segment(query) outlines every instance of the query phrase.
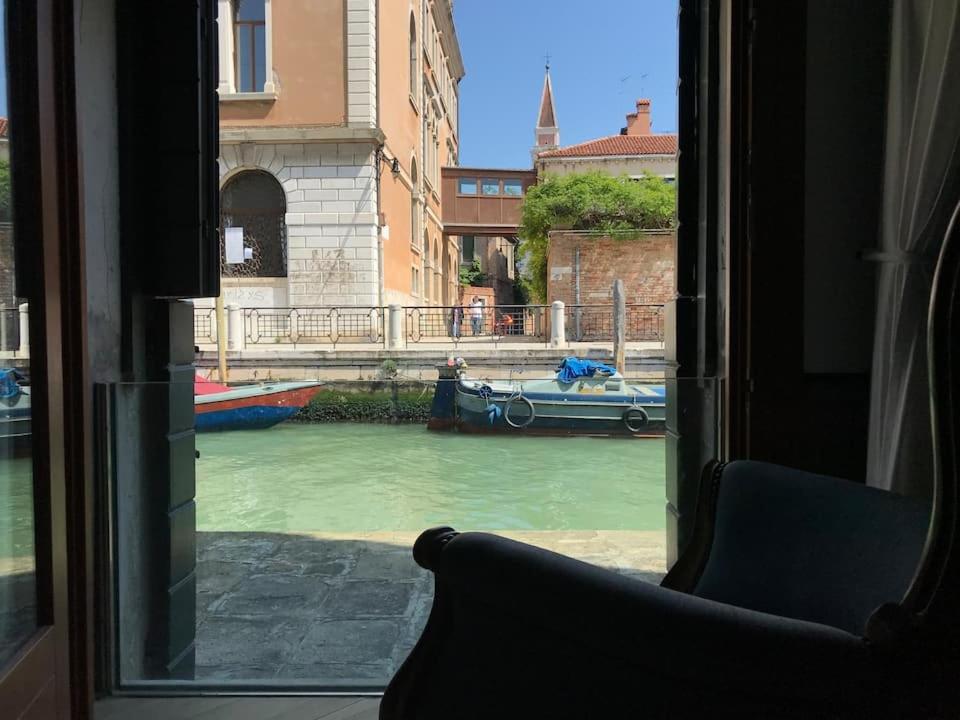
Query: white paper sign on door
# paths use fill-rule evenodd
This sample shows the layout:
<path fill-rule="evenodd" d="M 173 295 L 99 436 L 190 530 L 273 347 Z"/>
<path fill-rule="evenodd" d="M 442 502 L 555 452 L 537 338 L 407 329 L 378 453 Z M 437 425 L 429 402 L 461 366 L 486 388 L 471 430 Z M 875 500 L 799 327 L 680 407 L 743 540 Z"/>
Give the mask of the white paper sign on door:
<path fill-rule="evenodd" d="M 242 264 L 244 260 L 243 233 L 243 227 L 232 227 L 225 229 L 225 252 L 227 264 Z"/>

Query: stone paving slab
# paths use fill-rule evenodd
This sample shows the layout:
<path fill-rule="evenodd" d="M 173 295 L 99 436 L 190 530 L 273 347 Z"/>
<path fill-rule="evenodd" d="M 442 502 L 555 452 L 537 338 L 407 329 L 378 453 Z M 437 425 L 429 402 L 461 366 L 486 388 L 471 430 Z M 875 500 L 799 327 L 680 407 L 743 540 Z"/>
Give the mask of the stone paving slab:
<path fill-rule="evenodd" d="M 430 610 L 433 590 L 432 575 L 415 564 L 410 551 L 418 532 L 328 533 L 301 533 L 199 532 L 198 536 L 197 679 L 206 682 L 241 680 L 310 682 L 329 687 L 357 684 L 384 687 L 419 638 Z M 665 571 L 665 541 L 663 532 L 629 531 L 505 531 L 498 534 L 596 564 L 640 580 L 659 582 Z"/>

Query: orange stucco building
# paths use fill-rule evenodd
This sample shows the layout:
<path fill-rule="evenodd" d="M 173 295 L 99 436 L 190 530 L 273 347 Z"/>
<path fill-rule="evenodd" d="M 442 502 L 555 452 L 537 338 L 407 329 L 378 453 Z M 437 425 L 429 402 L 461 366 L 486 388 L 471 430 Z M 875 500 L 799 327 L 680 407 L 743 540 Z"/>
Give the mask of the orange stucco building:
<path fill-rule="evenodd" d="M 450 0 L 219 0 L 219 51 L 221 218 L 226 237 L 241 238 L 252 256 L 242 263 L 225 264 L 227 299 L 249 307 L 440 305 L 454 301 L 457 281 L 457 238 L 442 235 L 440 166 L 458 164 L 458 84 L 464 73 Z"/>

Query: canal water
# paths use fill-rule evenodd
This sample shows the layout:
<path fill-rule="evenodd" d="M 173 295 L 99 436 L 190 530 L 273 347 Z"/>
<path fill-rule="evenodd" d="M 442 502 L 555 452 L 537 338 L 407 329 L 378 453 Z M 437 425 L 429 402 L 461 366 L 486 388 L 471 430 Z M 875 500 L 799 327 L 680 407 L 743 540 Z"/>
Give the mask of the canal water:
<path fill-rule="evenodd" d="M 269 430 L 198 435 L 197 486 L 198 529 L 202 531 L 339 532 L 418 531 L 434 525 L 450 525 L 460 530 L 663 530 L 665 454 L 663 439 L 611 439 L 572 437 L 483 436 L 455 433 L 435 433 L 414 425 L 310 424 L 285 423 Z"/>

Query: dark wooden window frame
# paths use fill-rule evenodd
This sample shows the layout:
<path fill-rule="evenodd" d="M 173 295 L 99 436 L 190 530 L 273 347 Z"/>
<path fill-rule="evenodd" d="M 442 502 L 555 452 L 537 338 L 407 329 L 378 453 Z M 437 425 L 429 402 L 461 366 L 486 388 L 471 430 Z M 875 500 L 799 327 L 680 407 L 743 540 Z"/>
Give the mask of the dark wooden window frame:
<path fill-rule="evenodd" d="M 266 34 L 266 22 L 259 20 L 240 20 L 235 5 L 233 22 L 234 46 L 234 65 L 236 88 L 236 92 L 262 92 L 267 77 L 260 78 L 258 83 L 256 67 L 257 48 L 256 41 L 256 28 L 263 27 Z M 241 75 L 240 71 L 242 58 L 239 51 L 241 32 L 249 32 L 251 90 L 241 87 Z"/>

